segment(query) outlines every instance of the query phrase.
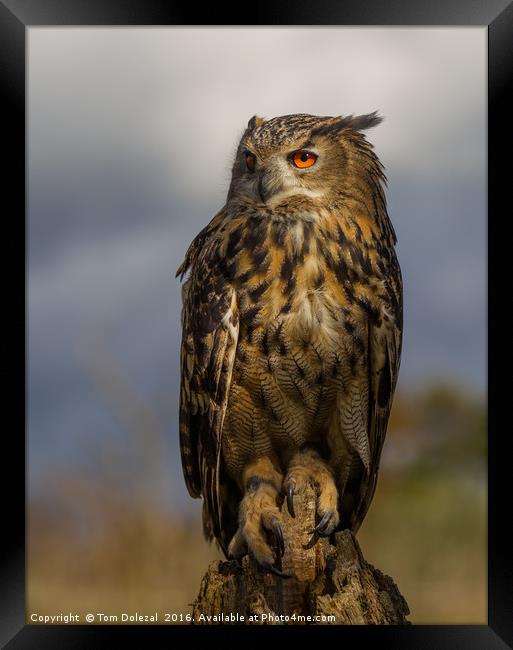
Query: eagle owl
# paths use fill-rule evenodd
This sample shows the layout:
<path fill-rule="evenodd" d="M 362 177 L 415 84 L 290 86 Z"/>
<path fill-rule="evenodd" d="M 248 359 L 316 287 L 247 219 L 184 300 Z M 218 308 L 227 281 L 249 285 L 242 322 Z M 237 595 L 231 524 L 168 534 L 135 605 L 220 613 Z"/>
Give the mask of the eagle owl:
<path fill-rule="evenodd" d="M 203 497 L 203 525 L 206 539 L 215 538 L 227 557 L 240 557 L 249 552 L 267 570 L 281 575 L 275 554 L 285 552 L 279 504 L 286 498 L 290 514 L 294 517 L 294 496 L 307 481 L 317 487 L 315 536 L 328 536 L 341 527 L 357 532 L 373 498 L 382 448 L 399 369 L 402 334 L 402 281 L 395 250 L 396 236 L 388 216 L 383 186 L 386 182 L 383 167 L 362 132 L 382 120 L 374 113 L 362 116 L 326 117 L 298 114 L 265 119 L 255 116 L 249 121 L 236 152 L 226 204 L 192 242 L 176 275 L 189 274 L 182 288 L 182 327 L 180 416 L 180 448 L 185 481 L 191 497 Z"/>

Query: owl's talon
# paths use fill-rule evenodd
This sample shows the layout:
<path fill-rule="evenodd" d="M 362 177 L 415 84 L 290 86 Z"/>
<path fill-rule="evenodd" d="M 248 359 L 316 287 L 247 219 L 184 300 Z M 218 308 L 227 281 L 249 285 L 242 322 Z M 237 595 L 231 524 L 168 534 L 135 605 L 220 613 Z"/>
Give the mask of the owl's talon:
<path fill-rule="evenodd" d="M 314 533 L 321 537 L 326 537 L 330 535 L 333 531 L 335 527 L 333 522 L 335 518 L 333 512 L 329 511 L 325 513 L 320 521 L 312 531 L 309 532 Z"/>
<path fill-rule="evenodd" d="M 316 492 L 316 514 L 320 519 L 313 529 L 308 531 L 312 536 L 305 549 L 312 548 L 321 537 L 327 537 L 333 533 L 339 522 L 339 515 L 337 507 L 338 499 L 338 492 L 332 472 L 324 459 L 314 449 L 300 450 L 290 462 L 284 485 L 287 499 L 287 506 L 291 516 L 295 516 L 293 500 L 294 495 L 301 491 L 305 485 L 315 486 Z"/>
<path fill-rule="evenodd" d="M 285 552 L 285 544 L 281 521 L 281 514 L 278 506 L 279 494 L 283 480 L 282 475 L 277 471 L 269 458 L 263 457 L 257 459 L 245 468 L 243 478 L 245 493 L 239 505 L 238 521 L 239 525 L 229 545 L 228 550 L 231 554 L 249 554 L 262 567 L 268 570 L 277 563 L 280 567 L 280 560 Z"/>
<path fill-rule="evenodd" d="M 311 531 L 313 534 L 310 540 L 307 544 L 303 545 L 303 549 L 308 550 L 314 547 L 317 542 L 319 538 L 319 536 L 317 532 Z"/>
<path fill-rule="evenodd" d="M 290 479 L 287 486 L 287 504 L 288 510 L 292 518 L 295 518 L 294 504 L 293 500 L 295 492 L 295 483 Z"/>
<path fill-rule="evenodd" d="M 283 533 L 282 529 L 278 520 L 276 517 L 273 517 L 271 521 L 270 527 L 275 539 L 280 556 L 282 558 L 285 552 L 285 547 Z"/>

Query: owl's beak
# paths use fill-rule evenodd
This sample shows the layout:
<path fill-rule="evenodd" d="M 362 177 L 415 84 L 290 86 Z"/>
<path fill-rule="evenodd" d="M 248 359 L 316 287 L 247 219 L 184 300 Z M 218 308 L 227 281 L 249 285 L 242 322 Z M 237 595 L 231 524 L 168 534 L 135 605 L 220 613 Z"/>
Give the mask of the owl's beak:
<path fill-rule="evenodd" d="M 260 174 L 258 180 L 258 194 L 263 204 L 266 202 L 266 194 L 264 186 L 264 174 Z"/>
<path fill-rule="evenodd" d="M 262 169 L 259 174 L 257 187 L 259 196 L 263 204 L 266 202 L 274 192 L 272 180 L 272 172 L 268 169 Z"/>

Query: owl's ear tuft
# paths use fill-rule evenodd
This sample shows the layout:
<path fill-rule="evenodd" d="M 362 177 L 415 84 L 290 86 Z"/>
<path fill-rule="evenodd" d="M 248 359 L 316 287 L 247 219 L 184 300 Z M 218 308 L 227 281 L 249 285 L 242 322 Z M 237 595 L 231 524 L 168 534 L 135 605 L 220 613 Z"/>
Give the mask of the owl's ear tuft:
<path fill-rule="evenodd" d="M 357 116 L 349 116 L 346 118 L 349 122 L 348 126 L 349 126 L 355 130 L 364 130 L 378 125 L 382 122 L 384 118 L 382 116 L 378 115 L 377 111 L 371 112 L 373 113 Z"/>
<path fill-rule="evenodd" d="M 254 115 L 248 122 L 248 123 L 247 127 L 252 130 L 260 126 L 265 122 L 264 118 Z"/>
<path fill-rule="evenodd" d="M 311 135 L 336 135 L 346 129 L 351 129 L 357 131 L 361 131 L 376 126 L 382 122 L 384 118 L 378 115 L 376 111 L 372 113 L 358 116 L 350 115 L 331 118 L 329 120 L 313 130 Z"/>

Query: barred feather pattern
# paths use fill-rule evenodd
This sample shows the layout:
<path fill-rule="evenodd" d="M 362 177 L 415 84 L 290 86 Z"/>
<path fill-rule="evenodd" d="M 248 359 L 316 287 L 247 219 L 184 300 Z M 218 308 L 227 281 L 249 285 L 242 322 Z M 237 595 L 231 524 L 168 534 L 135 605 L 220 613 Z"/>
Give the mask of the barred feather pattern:
<path fill-rule="evenodd" d="M 402 279 L 394 248 L 396 237 L 388 216 L 383 186 L 385 179 L 382 167 L 368 142 L 348 122 L 333 133 L 334 125 L 326 121 L 318 137 L 344 137 L 348 163 L 343 181 L 322 201 L 306 195 L 288 196 L 275 205 L 267 205 L 243 195 L 231 194 L 226 205 L 192 243 L 178 274 L 190 273 L 183 287 L 180 414 L 180 443 L 185 480 L 191 496 L 204 498 L 204 528 L 207 538 L 215 538 L 225 552 L 237 525 L 237 508 L 243 494 L 242 475 L 247 464 L 259 456 L 269 456 L 284 473 L 293 454 L 305 444 L 315 444 L 332 469 L 337 481 L 341 526 L 358 530 L 375 493 L 381 454 L 400 364 L 402 329 Z M 263 129 L 258 122 L 247 128 Z"/>

